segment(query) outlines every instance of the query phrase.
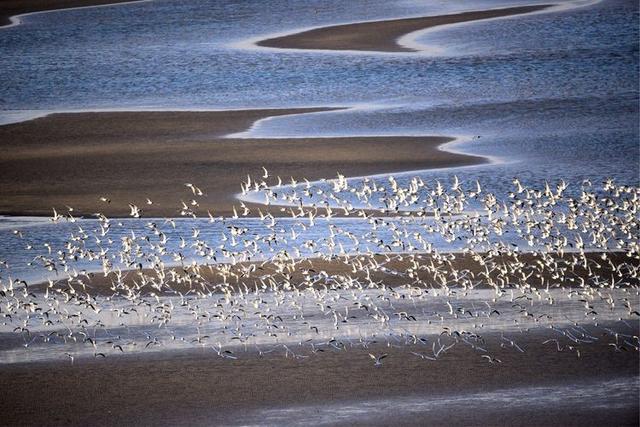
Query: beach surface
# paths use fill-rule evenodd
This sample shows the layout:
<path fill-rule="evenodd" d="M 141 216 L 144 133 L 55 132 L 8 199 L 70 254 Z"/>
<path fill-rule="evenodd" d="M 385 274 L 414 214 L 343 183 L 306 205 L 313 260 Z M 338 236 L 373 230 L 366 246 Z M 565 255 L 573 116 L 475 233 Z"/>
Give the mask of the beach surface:
<path fill-rule="evenodd" d="M 132 0 L 3 0 L 0 4 L 0 28 L 12 24 L 11 17 L 18 15 L 37 12 L 73 8 L 95 6 L 132 2 Z"/>
<path fill-rule="evenodd" d="M 543 10 L 552 5 L 533 5 L 478 11 L 474 11 L 445 15 L 356 23 L 318 28 L 289 35 L 262 40 L 257 42 L 257 46 L 278 48 L 295 49 L 345 50 L 384 52 L 411 52 L 417 49 L 399 45 L 397 41 L 400 37 L 413 32 L 438 26 L 531 13 Z"/>
<path fill-rule="evenodd" d="M 258 179 L 263 173 L 262 166 L 267 166 L 274 184 L 277 175 L 286 183 L 293 177 L 297 180 L 308 179 L 335 178 L 338 172 L 348 176 L 355 176 L 476 164 L 487 161 L 482 158 L 443 151 L 438 148 L 453 138 L 438 136 L 410 137 L 371 137 L 256 139 L 223 138 L 224 136 L 248 129 L 256 121 L 267 117 L 323 111 L 328 109 L 310 109 L 249 110 L 202 112 L 131 112 L 63 113 L 0 127 L 0 212 L 4 214 L 52 215 L 52 207 L 66 213 L 65 205 L 73 207 L 75 215 L 91 215 L 98 211 L 110 216 L 126 216 L 129 212 L 128 204 L 133 203 L 143 208 L 143 216 L 178 216 L 182 200 L 188 201 L 193 196 L 184 183 L 194 183 L 207 194 L 199 199 L 201 214 L 209 210 L 215 215 L 230 215 L 238 202 L 235 198 L 248 174 Z M 100 197 L 109 198 L 109 203 L 99 201 Z M 152 201 L 153 205 L 146 205 L 146 197 Z"/>
<path fill-rule="evenodd" d="M 135 422 L 139 425 L 267 425 L 271 424 L 428 425 L 637 425 L 638 415 L 637 395 L 638 357 L 636 351 L 616 352 L 608 344 L 614 337 L 581 347 L 581 358 L 571 351 L 556 351 L 553 345 L 542 345 L 543 340 L 558 337 L 549 330 L 539 330 L 516 336 L 525 353 L 500 345 L 500 333 L 483 336 L 497 362 L 492 363 L 466 345 L 458 344 L 436 361 L 423 360 L 409 351 L 429 353 L 430 345 L 397 348 L 380 342 L 365 349 L 347 344 L 342 350 L 330 347 L 321 353 L 300 352 L 297 357 L 285 357 L 283 348 L 260 357 L 254 350 L 235 349 L 236 360 L 220 358 L 210 347 L 184 352 L 162 352 L 70 361 L 6 365 L 0 368 L 3 380 L 0 397 L 7 408 L 2 418 L 2 425 L 120 425 Z M 375 367 L 368 353 L 388 355 L 381 367 Z M 456 340 L 450 337 L 441 337 L 447 342 Z"/>

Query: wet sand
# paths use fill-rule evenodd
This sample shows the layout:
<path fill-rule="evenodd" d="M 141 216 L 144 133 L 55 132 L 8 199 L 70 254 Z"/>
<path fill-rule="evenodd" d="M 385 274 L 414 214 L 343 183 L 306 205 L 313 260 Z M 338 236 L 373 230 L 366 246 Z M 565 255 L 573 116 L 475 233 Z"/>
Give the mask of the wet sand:
<path fill-rule="evenodd" d="M 411 52 L 416 50 L 398 44 L 397 41 L 400 37 L 413 32 L 438 26 L 529 13 L 546 9 L 552 5 L 534 5 L 479 11 L 464 12 L 455 14 L 357 23 L 324 27 L 285 36 L 262 40 L 257 42 L 258 46 L 279 48 L 298 49 L 347 50 L 384 52 Z"/>
<path fill-rule="evenodd" d="M 558 337 L 546 329 L 516 336 L 519 344 L 527 351 L 521 354 L 512 348 L 499 348 L 500 334 L 484 335 L 487 345 L 502 363 L 489 363 L 470 347 L 459 344 L 435 362 L 422 360 L 408 351 L 427 352 L 427 347 L 395 348 L 379 342 L 366 349 L 329 350 L 300 360 L 284 357 L 284 350 L 259 357 L 254 353 L 236 352 L 238 360 L 222 359 L 209 348 L 187 352 L 164 352 L 82 360 L 58 362 L 4 365 L 0 367 L 3 385 L 0 389 L 0 398 L 10 411 L 4 411 L 0 425 L 119 425 L 135 423 L 142 425 L 211 425 L 268 422 L 259 411 L 310 405 L 328 405 L 351 401 L 358 408 L 360 402 L 371 400 L 422 398 L 426 401 L 449 396 L 453 399 L 476 393 L 498 392 L 502 396 L 516 397 L 517 389 L 532 387 L 582 384 L 587 387 L 598 387 L 598 382 L 619 378 L 636 378 L 639 373 L 637 351 L 616 352 L 607 344 L 614 339 L 606 336 L 594 344 L 582 345 L 580 359 L 571 351 L 558 352 L 540 343 L 546 339 Z M 439 411 L 421 412 L 419 416 L 393 409 L 375 419 L 350 419 L 348 425 L 553 425 L 638 425 L 637 391 L 610 399 L 612 407 L 604 408 L 586 400 L 574 406 L 556 402 L 542 410 L 532 402 L 521 402 L 516 409 L 495 401 L 471 410 L 454 400 Z M 388 353 L 382 367 L 376 368 L 368 355 Z M 308 411 L 304 424 L 313 422 L 318 414 Z"/>
<path fill-rule="evenodd" d="M 81 7 L 123 3 L 131 2 L 133 0 L 4 0 L 0 2 L 0 28 L 11 24 L 11 17 L 14 16 L 29 13 Z"/>
<path fill-rule="evenodd" d="M 128 204 L 133 203 L 143 208 L 143 216 L 177 216 L 182 200 L 189 201 L 193 196 L 184 184 L 194 183 L 207 193 L 200 201 L 199 211 L 205 216 L 208 209 L 215 215 L 230 215 L 242 182 L 248 174 L 258 177 L 262 175 L 262 166 L 266 166 L 273 177 L 308 179 L 335 178 L 338 172 L 352 176 L 483 163 L 486 159 L 441 151 L 438 147 L 452 138 L 437 136 L 413 137 L 367 137 L 276 139 L 231 139 L 222 136 L 248 129 L 255 121 L 265 117 L 328 110 L 316 109 L 251 110 L 206 112 L 120 112 L 55 114 L 25 122 L 0 126 L 0 213 L 16 215 L 51 215 L 53 206 L 60 212 L 66 212 L 65 205 L 73 207 L 76 215 L 90 215 L 98 211 L 110 216 L 128 216 Z M 109 198 L 111 203 L 99 202 L 101 196 Z M 150 198 L 154 205 L 146 205 L 146 198 Z"/>

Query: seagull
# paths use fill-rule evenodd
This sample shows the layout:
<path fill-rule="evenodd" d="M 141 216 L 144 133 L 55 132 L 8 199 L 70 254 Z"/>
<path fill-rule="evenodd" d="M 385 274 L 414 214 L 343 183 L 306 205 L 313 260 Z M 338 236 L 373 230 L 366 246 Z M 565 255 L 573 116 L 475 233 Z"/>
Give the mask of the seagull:
<path fill-rule="evenodd" d="M 424 355 L 424 354 L 413 352 L 410 353 L 412 354 L 419 357 L 424 360 L 437 361 L 437 358 L 432 357 Z"/>
<path fill-rule="evenodd" d="M 501 360 L 491 356 L 487 355 L 481 355 L 481 357 L 487 359 L 491 364 L 496 363 L 502 363 L 502 361 Z"/>
<path fill-rule="evenodd" d="M 202 190 L 196 186 L 190 183 L 185 183 L 185 186 L 189 188 L 192 191 L 193 195 L 202 196 L 203 194 Z"/>
<path fill-rule="evenodd" d="M 130 210 L 130 216 L 131 216 L 135 218 L 140 218 L 142 210 L 135 205 L 131 204 L 129 204 Z"/>
<path fill-rule="evenodd" d="M 220 342 L 235 342 L 239 349 L 260 341 L 261 355 L 284 347 L 285 357 L 304 358 L 291 342 L 310 347 L 310 354 L 369 346 L 384 339 L 389 347 L 402 347 L 421 360 L 435 361 L 457 344 L 468 344 L 474 351 L 491 352 L 490 344 L 524 353 L 525 349 L 504 335 L 495 343 L 479 334 L 511 322 L 523 335 L 532 328 L 549 327 L 573 345 L 562 346 L 556 337 L 543 342 L 541 349 L 576 353 L 607 336 L 616 338 L 607 347 L 616 352 L 637 352 L 640 341 L 628 320 L 640 316 L 636 286 L 640 273 L 635 257 L 640 249 L 636 234 L 640 201 L 640 189 L 607 181 L 599 188 L 547 183 L 537 186 L 515 181 L 516 190 L 494 194 L 487 188 L 454 177 L 452 187 L 421 179 L 353 179 L 341 174 L 313 185 L 302 176 L 279 188 L 247 176 L 243 189 L 264 193 L 265 202 L 278 207 L 253 219 L 243 201 L 230 217 L 197 216 L 199 188 L 187 184 L 195 199 L 184 201 L 178 211 L 187 220 L 112 221 L 97 212 L 94 227 L 53 211 L 55 221 L 66 220 L 57 237 L 48 241 L 28 241 L 34 234 L 15 231 L 10 237 L 20 248 L 30 247 L 25 264 L 51 277 L 42 293 L 34 293 L 23 278 L 13 278 L 12 266 L 0 260 L 0 318 L 6 327 L 23 334 L 26 349 L 35 337 L 26 332 L 44 327 L 60 331 L 43 336 L 43 342 L 91 343 L 96 358 L 107 354 L 97 352 L 100 330 L 109 335 L 117 329 L 104 326 L 114 318 L 129 336 L 106 341 L 115 350 L 139 351 L 171 341 L 186 346 L 206 345 L 204 339 L 220 340 L 214 350 L 222 358 L 235 359 L 241 350 L 222 350 Z M 438 326 L 442 334 L 433 338 L 429 355 L 414 348 L 428 344 L 416 331 Z M 141 338 L 129 328 L 134 325 L 159 328 L 156 337 Z M 341 342 L 334 338 L 321 344 L 302 339 L 323 337 L 332 330 L 340 330 Z M 562 327 L 555 323 L 560 302 L 571 308 Z M 485 307 L 477 307 L 476 290 L 487 288 Z M 369 354 L 378 368 L 389 355 Z M 131 216 L 140 217 L 143 210 L 130 204 Z M 597 322 L 611 318 L 620 321 L 604 327 Z M 488 363 L 499 364 L 503 361 L 484 353 Z M 333 220 L 336 215 L 356 217 L 353 221 Z M 189 329 L 191 324 L 199 331 L 196 339 Z M 461 247 L 460 251 L 450 252 L 448 244 Z M 215 331 L 201 336 L 201 330 Z"/>
<path fill-rule="evenodd" d="M 382 366 L 382 360 L 389 356 L 386 353 L 379 356 L 375 356 L 374 354 L 369 353 L 369 355 L 375 362 L 374 361 L 374 366 L 378 367 Z"/>

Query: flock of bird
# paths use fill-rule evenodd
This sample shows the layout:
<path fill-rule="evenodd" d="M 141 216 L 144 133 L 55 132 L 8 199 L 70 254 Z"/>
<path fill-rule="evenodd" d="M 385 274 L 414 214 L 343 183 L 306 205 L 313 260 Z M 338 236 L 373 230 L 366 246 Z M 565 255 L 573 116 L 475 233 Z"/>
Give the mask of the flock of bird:
<path fill-rule="evenodd" d="M 432 363 L 459 345 L 469 347 L 490 364 L 501 364 L 484 337 L 498 333 L 500 347 L 524 353 L 523 332 L 545 330 L 555 336 L 538 343 L 551 351 L 567 351 L 579 357 L 584 347 L 604 340 L 614 352 L 639 351 L 638 325 L 640 187 L 618 185 L 610 180 L 595 186 L 586 181 L 572 188 L 564 182 L 531 189 L 514 178 L 512 191 L 502 196 L 486 192 L 478 181 L 467 187 L 454 177 L 451 183 L 428 183 L 417 177 L 402 182 L 396 178 L 348 180 L 343 176 L 317 183 L 274 180 L 265 168 L 260 177 L 242 182 L 242 201 L 230 219 L 199 210 L 206 191 L 187 183 L 178 216 L 190 218 L 188 233 L 178 233 L 181 219 L 144 219 L 144 206 L 130 205 L 130 217 L 143 222 L 145 233 L 126 231 L 127 222 L 97 214 L 94 222 L 78 221 L 70 207 L 63 215 L 54 209 L 52 222 L 78 225 L 62 245 L 29 243 L 29 230 L 12 231 L 34 255 L 29 263 L 48 273 L 44 283 L 31 283 L 14 276 L 7 261 L 0 264 L 0 332 L 12 332 L 18 343 L 13 351 L 52 351 L 73 363 L 79 356 L 102 358 L 133 351 L 202 347 L 217 357 L 232 359 L 249 355 L 279 354 L 302 359 L 326 351 L 345 351 L 356 346 L 368 350 L 374 366 L 379 367 L 389 355 L 379 348 L 405 347 L 410 355 Z M 254 230 L 239 221 L 255 212 L 261 227 Z M 361 226 L 357 232 L 344 225 L 348 216 Z M 262 206 L 253 207 L 247 200 L 262 199 Z M 222 230 L 214 239 L 207 229 Z"/>

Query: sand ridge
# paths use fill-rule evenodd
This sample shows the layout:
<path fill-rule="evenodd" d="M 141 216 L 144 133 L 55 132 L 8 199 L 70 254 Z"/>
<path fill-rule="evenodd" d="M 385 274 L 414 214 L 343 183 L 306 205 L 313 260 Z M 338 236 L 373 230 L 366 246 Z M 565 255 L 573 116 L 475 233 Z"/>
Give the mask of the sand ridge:
<path fill-rule="evenodd" d="M 200 212 L 205 216 L 208 209 L 215 215 L 229 216 L 238 201 L 235 197 L 248 174 L 258 177 L 262 174 L 262 166 L 267 166 L 272 177 L 280 176 L 283 180 L 335 178 L 338 172 L 348 176 L 356 176 L 477 164 L 487 161 L 483 158 L 444 151 L 438 147 L 454 139 L 445 136 L 399 137 L 286 138 L 282 139 L 228 138 L 224 136 L 248 129 L 255 121 L 268 117 L 332 110 L 328 108 L 241 110 L 201 112 L 130 112 L 62 113 L 0 127 L 0 213 L 7 214 L 51 215 L 53 207 L 65 213 L 65 206 L 73 206 L 75 215 L 91 215 L 98 211 L 110 216 L 126 216 L 129 212 L 128 203 L 144 207 L 144 216 L 178 216 L 182 196 L 187 201 L 190 194 L 184 183 L 195 183 L 207 194 L 200 199 Z M 99 203 L 99 197 L 107 197 L 111 203 Z M 146 198 L 153 200 L 153 205 L 145 205 Z"/>
<path fill-rule="evenodd" d="M 85 7 L 114 5 L 120 3 L 129 3 L 143 1 L 145 0 L 3 0 L 0 4 L 0 28 L 14 24 L 11 18 L 20 15 L 38 12 L 50 11 Z"/>
<path fill-rule="evenodd" d="M 399 45 L 397 41 L 400 37 L 413 32 L 439 26 L 536 12 L 551 7 L 551 5 L 533 5 L 457 13 L 445 15 L 378 21 L 364 22 L 323 27 L 284 36 L 261 40 L 256 43 L 258 46 L 288 49 L 344 50 L 355 51 L 388 52 L 413 52 L 415 49 Z"/>

